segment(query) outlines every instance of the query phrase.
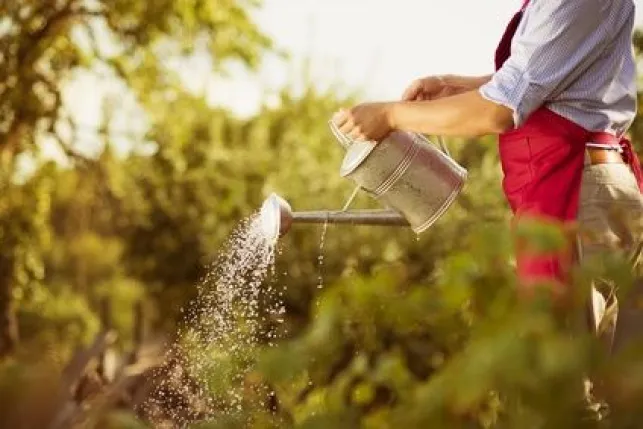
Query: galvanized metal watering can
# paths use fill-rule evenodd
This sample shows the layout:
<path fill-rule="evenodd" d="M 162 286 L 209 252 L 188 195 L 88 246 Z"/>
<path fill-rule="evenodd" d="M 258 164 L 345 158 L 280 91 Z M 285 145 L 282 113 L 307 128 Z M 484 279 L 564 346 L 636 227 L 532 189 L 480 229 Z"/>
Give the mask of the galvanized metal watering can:
<path fill-rule="evenodd" d="M 409 225 L 417 235 L 422 233 L 444 214 L 459 194 L 467 178 L 467 171 L 451 158 L 443 144 L 438 148 L 421 135 L 403 131 L 394 131 L 380 143 L 360 141 L 354 141 L 340 131 L 331 119 L 329 126 L 336 139 L 347 150 L 340 169 L 340 175 L 351 180 L 389 209 L 378 210 L 293 212 L 287 202 L 274 193 L 262 205 L 261 216 L 267 233 L 277 237 L 286 233 L 293 223 L 343 223 L 369 225 Z"/>

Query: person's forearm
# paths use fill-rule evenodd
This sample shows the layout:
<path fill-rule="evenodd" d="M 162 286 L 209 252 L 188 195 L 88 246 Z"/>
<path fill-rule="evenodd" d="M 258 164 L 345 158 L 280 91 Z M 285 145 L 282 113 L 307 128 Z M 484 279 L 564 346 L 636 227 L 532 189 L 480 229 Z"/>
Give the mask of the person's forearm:
<path fill-rule="evenodd" d="M 449 75 L 443 75 L 439 77 L 447 84 L 454 86 L 461 87 L 467 91 L 475 90 L 479 88 L 483 85 L 490 81 L 493 75 L 489 74 L 484 76 L 471 76 Z"/>
<path fill-rule="evenodd" d="M 431 101 L 397 102 L 391 104 L 389 119 L 393 128 L 431 135 L 456 136 L 478 136 L 490 134 L 499 134 L 513 127 L 513 117 L 512 110 L 506 107 L 487 100 L 476 89 L 458 95 Z"/>

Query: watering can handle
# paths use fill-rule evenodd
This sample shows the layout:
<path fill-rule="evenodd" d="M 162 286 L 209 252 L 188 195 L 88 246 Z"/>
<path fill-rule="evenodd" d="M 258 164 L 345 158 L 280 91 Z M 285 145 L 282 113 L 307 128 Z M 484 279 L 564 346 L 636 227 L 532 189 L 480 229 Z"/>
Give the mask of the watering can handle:
<path fill-rule="evenodd" d="M 350 147 L 351 143 L 350 139 L 341 132 L 333 120 L 332 119 L 328 121 L 328 123 L 330 128 L 335 137 L 344 148 L 347 149 Z"/>
<path fill-rule="evenodd" d="M 443 136 L 437 136 L 438 143 L 437 145 L 441 152 L 448 157 L 451 158 L 451 156 L 447 146 L 442 137 Z M 425 138 L 422 134 L 416 133 L 410 133 L 411 137 L 417 142 L 423 142 L 421 143 L 431 144 L 429 140 Z"/>
<path fill-rule="evenodd" d="M 437 136 L 438 144 L 439 148 L 441 149 L 443 153 L 449 157 L 451 157 L 450 153 L 446 144 L 442 136 Z"/>

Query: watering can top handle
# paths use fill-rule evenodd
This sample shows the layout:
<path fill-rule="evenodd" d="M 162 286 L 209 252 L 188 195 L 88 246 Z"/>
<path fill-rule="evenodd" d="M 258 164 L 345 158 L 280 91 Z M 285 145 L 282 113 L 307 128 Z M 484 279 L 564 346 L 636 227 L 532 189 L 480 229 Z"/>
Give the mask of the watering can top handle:
<path fill-rule="evenodd" d="M 450 152 L 442 136 L 437 136 L 438 146 L 439 148 L 446 156 L 451 157 Z"/>
<path fill-rule="evenodd" d="M 328 121 L 329 126 L 334 135 L 339 142 L 344 148 L 348 149 L 352 143 L 350 139 L 345 135 L 341 132 L 333 120 L 332 119 Z"/>
<path fill-rule="evenodd" d="M 437 146 L 447 157 L 451 157 L 450 153 L 446 144 L 442 136 L 437 136 L 437 140 L 438 142 Z M 418 133 L 410 132 L 411 137 L 416 141 L 418 141 L 429 144 L 433 144 L 428 139 L 424 137 L 424 135 Z"/>
<path fill-rule="evenodd" d="M 350 138 L 341 132 L 333 120 L 327 121 L 332 132 L 341 145 L 346 149 L 350 147 L 353 142 Z M 446 145 L 442 137 L 438 136 L 437 138 L 438 142 L 438 146 L 441 151 L 446 155 L 450 157 L 450 154 Z M 419 140 L 426 143 L 431 143 L 422 135 L 414 132 L 410 132 L 411 137 L 415 140 Z"/>

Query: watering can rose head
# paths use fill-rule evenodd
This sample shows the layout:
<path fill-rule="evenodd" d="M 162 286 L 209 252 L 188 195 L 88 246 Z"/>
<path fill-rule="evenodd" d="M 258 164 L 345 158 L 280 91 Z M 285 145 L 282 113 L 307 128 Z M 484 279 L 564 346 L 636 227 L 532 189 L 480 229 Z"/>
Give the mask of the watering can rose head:
<path fill-rule="evenodd" d="M 395 128 L 392 119 L 392 107 L 394 103 L 362 103 L 350 109 L 342 109 L 333 116 L 333 120 L 341 132 L 353 140 L 358 141 L 367 141 L 380 142 L 390 134 Z"/>
<path fill-rule="evenodd" d="M 260 218 L 262 231 L 267 240 L 272 241 L 276 241 L 282 235 L 286 233 L 290 229 L 293 219 L 291 207 L 288 202 L 273 192 L 264 202 L 260 211 Z"/>

